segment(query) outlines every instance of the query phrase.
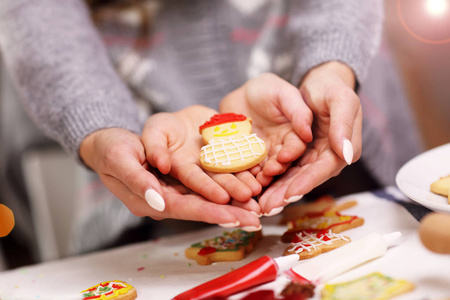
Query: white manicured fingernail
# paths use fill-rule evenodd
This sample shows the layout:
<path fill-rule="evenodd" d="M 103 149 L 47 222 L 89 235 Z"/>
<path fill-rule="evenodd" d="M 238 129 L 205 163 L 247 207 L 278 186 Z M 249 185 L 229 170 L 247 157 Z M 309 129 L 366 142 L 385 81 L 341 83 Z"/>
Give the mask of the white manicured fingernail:
<path fill-rule="evenodd" d="M 249 226 L 241 227 L 241 229 L 245 231 L 252 232 L 258 231 L 262 229 L 262 225 L 257 226 L 259 227 L 253 226 Z"/>
<path fill-rule="evenodd" d="M 344 139 L 343 142 L 343 155 L 346 162 L 349 166 L 352 162 L 353 158 L 353 148 L 352 144 L 349 139 Z"/>
<path fill-rule="evenodd" d="M 226 223 L 218 224 L 218 225 L 225 228 L 231 228 L 238 227 L 240 224 L 240 222 L 238 221 L 234 222 Z"/>
<path fill-rule="evenodd" d="M 259 214 L 254 211 L 251 211 L 249 212 L 255 215 L 259 218 L 264 214 L 260 213 Z"/>
<path fill-rule="evenodd" d="M 154 209 L 158 211 L 164 211 L 165 207 L 165 202 L 161 195 L 156 191 L 155 190 L 150 188 L 151 189 L 146 190 L 145 195 L 145 199 L 148 204 Z"/>
<path fill-rule="evenodd" d="M 284 206 L 280 206 L 282 207 L 273 208 L 269 213 L 264 213 L 264 217 L 265 216 L 269 217 L 272 216 L 279 214 L 282 210 L 283 212 Z"/>
<path fill-rule="evenodd" d="M 295 195 L 297 196 L 292 196 L 287 199 L 283 200 L 287 203 L 291 203 L 296 202 L 302 199 L 303 197 L 303 195 Z"/>

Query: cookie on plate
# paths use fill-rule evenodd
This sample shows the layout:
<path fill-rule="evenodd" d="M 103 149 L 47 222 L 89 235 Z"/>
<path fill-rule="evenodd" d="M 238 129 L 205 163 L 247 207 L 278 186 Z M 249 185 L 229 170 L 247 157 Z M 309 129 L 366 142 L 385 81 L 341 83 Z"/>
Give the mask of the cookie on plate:
<path fill-rule="evenodd" d="M 322 291 L 322 300 L 351 299 L 389 299 L 410 291 L 414 289 L 414 285 L 406 280 L 401 280 L 393 279 L 378 272 L 375 272 L 349 282 L 334 284 L 326 284 Z"/>
<path fill-rule="evenodd" d="M 117 280 L 112 281 L 107 281 L 103 282 L 81 292 L 82 298 L 84 300 L 110 300 L 133 300 L 137 298 L 137 293 L 135 288 L 127 283 L 123 281 Z"/>
<path fill-rule="evenodd" d="M 211 117 L 211 119 L 199 127 L 200 132 L 206 145 L 201 148 L 200 161 L 202 168 L 208 171 L 219 173 L 234 173 L 246 170 L 257 165 L 265 159 L 267 155 L 267 149 L 263 140 L 258 137 L 254 132 L 252 135 L 252 123 L 251 119 L 239 114 L 228 113 L 218 114 Z"/>
<path fill-rule="evenodd" d="M 364 225 L 364 219 L 356 216 L 342 215 L 338 212 L 326 212 L 324 213 L 308 215 L 301 218 L 294 220 L 292 220 L 287 223 L 288 229 L 281 237 L 281 242 L 290 242 L 296 233 L 306 230 L 313 231 L 330 230 L 334 233 L 338 233 L 347 230 Z"/>
<path fill-rule="evenodd" d="M 450 175 L 448 176 L 442 177 L 438 180 L 434 182 L 430 185 L 430 189 L 433 193 L 448 197 L 448 202 L 450 205 Z"/>
<path fill-rule="evenodd" d="M 323 253 L 327 252 L 342 246 L 350 242 L 351 240 L 349 237 L 334 233 L 330 230 L 324 230 L 319 232 L 309 231 L 301 231 L 296 234 L 289 245 L 284 252 L 284 255 L 298 254 L 300 260 L 311 258 Z"/>
<path fill-rule="evenodd" d="M 185 250 L 185 256 L 190 259 L 195 259 L 199 265 L 208 265 L 214 262 L 229 261 L 235 261 L 243 259 L 245 255 L 251 252 L 258 241 L 262 236 L 261 231 L 255 232 L 249 232 L 239 229 L 237 229 L 230 232 L 224 232 L 222 235 L 193 244 Z"/>

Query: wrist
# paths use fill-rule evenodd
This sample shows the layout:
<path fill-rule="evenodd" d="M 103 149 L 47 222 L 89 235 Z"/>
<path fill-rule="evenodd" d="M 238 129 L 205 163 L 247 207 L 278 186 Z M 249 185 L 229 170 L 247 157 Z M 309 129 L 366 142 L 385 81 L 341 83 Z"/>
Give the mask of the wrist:
<path fill-rule="evenodd" d="M 356 78 L 354 73 L 352 69 L 347 65 L 341 62 L 337 61 L 330 61 L 317 66 L 310 70 L 304 77 L 299 86 L 308 81 L 325 76 L 336 76 L 340 78 L 347 86 L 354 90 L 356 85 Z"/>

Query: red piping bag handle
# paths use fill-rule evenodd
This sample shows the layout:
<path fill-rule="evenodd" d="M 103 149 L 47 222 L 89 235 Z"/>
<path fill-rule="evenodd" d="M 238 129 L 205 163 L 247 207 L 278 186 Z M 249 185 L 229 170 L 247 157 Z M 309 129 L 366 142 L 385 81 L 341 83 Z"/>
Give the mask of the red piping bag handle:
<path fill-rule="evenodd" d="M 187 300 L 202 299 L 214 296 L 223 297 L 227 297 L 236 293 L 261 284 L 273 281 L 277 278 L 278 271 L 278 267 L 275 261 L 270 256 L 264 256 L 244 266 L 224 275 L 202 284 L 174 297 L 173 300 Z"/>

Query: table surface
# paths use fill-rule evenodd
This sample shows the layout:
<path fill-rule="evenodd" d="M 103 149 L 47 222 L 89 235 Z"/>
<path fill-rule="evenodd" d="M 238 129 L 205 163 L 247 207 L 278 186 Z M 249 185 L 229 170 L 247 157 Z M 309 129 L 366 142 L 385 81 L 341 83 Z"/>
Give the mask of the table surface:
<path fill-rule="evenodd" d="M 177 235 L 100 252 L 20 268 L 0 273 L 0 299 L 5 300 L 44 299 L 80 299 L 80 291 L 107 280 L 123 280 L 133 285 L 137 290 L 139 299 L 169 299 L 184 291 L 242 266 L 264 255 L 275 257 L 281 256 L 287 245 L 280 242 L 280 236 L 285 230 L 285 226 L 277 225 L 280 216 L 262 219 L 264 236 L 253 252 L 242 261 L 217 263 L 207 266 L 199 266 L 195 261 L 185 258 L 184 251 L 190 244 L 222 234 L 224 229 L 216 226 L 185 234 Z M 388 250 L 385 256 L 376 259 L 336 277 L 327 283 L 335 283 L 348 281 L 376 271 L 397 279 L 406 279 L 415 285 L 414 291 L 394 299 L 442 299 L 450 296 L 450 255 L 441 255 L 433 253 L 424 248 L 420 242 L 417 231 L 419 224 L 417 220 L 429 211 L 408 200 L 394 187 L 381 190 L 350 195 L 341 198 L 337 201 L 357 200 L 358 204 L 342 213 L 356 215 L 365 219 L 365 225 L 343 232 L 349 237 L 356 239 L 372 232 L 385 233 L 399 231 L 403 234 L 400 243 Z M 318 285 L 313 299 L 319 299 L 322 286 Z M 274 290 L 280 290 L 284 286 L 277 286 Z"/>

